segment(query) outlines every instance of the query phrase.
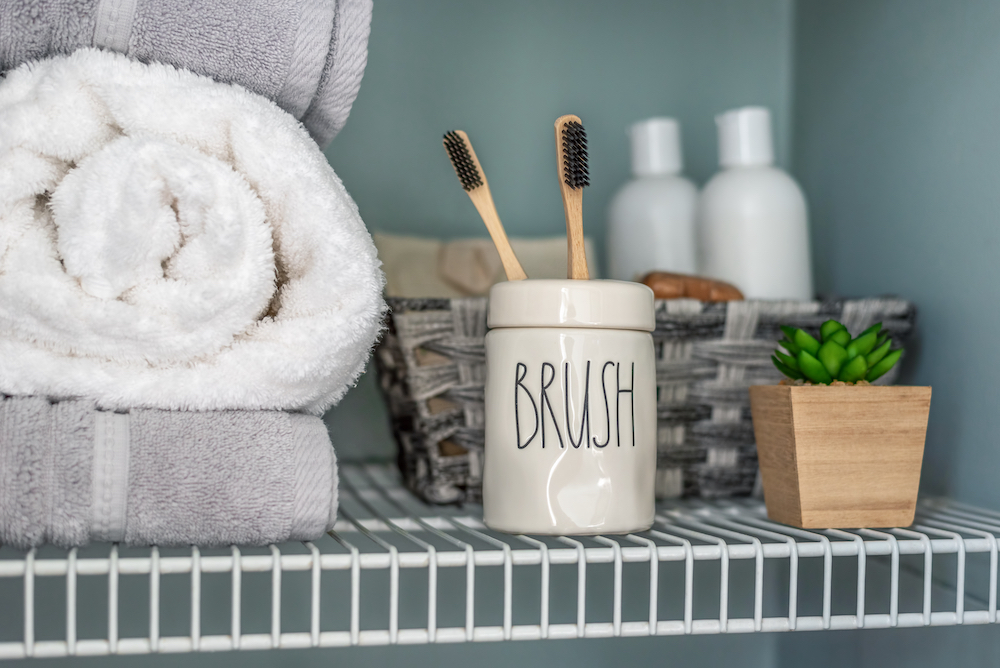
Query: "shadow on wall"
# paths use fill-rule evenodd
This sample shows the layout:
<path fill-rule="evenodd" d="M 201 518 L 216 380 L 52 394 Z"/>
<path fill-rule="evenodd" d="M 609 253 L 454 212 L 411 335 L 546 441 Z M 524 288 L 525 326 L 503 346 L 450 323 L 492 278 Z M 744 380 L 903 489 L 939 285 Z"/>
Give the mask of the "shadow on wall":
<path fill-rule="evenodd" d="M 384 461 L 394 459 L 396 455 L 396 446 L 391 430 L 389 413 L 379 391 L 377 375 L 373 360 L 354 388 L 350 389 L 339 405 L 328 411 L 324 418 L 339 461 Z"/>
<path fill-rule="evenodd" d="M 474 665 L 478 668 L 508 668 L 512 666 L 539 666 L 549 668 L 628 665 L 643 666 L 683 666 L 687 668 L 713 668 L 738 661 L 741 668 L 772 668 L 776 665 L 773 650 L 774 635 L 735 635 L 583 640 L 514 641 L 501 643 L 462 644 L 293 650 L 149 656 L 118 658 L 99 657 L 72 659 L 33 659 L 6 663 L 12 668 L 55 668 L 71 664 L 75 668 L 106 668 L 118 665 L 139 668 L 156 668 L 182 665 L 186 668 L 281 668 L 292 666 L 299 668 L 341 666 L 373 668 L 415 668 Z"/>

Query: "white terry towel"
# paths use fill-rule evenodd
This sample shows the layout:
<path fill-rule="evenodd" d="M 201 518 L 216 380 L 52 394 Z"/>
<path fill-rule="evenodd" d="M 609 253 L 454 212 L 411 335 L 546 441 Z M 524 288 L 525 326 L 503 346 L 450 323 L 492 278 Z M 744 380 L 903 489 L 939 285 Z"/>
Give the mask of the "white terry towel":
<path fill-rule="evenodd" d="M 275 104 L 246 90 L 161 64 L 142 64 L 112 53 L 84 49 L 68 56 L 30 63 L 10 72 L 0 84 L 0 393 L 93 397 L 101 408 L 228 409 L 294 409 L 320 413 L 337 401 L 362 371 L 381 326 L 383 277 L 372 240 L 344 187 L 304 128 Z"/>

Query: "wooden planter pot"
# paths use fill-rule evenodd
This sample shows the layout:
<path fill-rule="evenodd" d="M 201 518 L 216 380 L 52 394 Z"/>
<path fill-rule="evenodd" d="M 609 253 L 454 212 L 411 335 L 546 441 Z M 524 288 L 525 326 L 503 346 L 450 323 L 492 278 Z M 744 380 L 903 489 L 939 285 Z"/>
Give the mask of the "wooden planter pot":
<path fill-rule="evenodd" d="M 931 397 L 931 387 L 887 386 L 773 386 L 750 387 L 752 417 L 768 515 L 771 519 L 802 528 L 851 528 L 909 526 L 913 522 Z"/>

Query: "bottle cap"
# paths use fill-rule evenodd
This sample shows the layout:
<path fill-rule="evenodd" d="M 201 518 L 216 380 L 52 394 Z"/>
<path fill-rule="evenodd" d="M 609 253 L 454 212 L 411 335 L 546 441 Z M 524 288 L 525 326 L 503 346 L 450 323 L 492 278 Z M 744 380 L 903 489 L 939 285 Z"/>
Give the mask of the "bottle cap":
<path fill-rule="evenodd" d="M 655 117 L 634 123 L 630 128 L 632 171 L 635 176 L 644 176 L 678 174 L 682 168 L 682 156 L 679 125 L 675 119 L 666 117 Z"/>
<path fill-rule="evenodd" d="M 716 117 L 719 137 L 720 166 L 724 167 L 769 165 L 774 162 L 770 114 L 765 107 L 744 107 L 725 112 Z"/>

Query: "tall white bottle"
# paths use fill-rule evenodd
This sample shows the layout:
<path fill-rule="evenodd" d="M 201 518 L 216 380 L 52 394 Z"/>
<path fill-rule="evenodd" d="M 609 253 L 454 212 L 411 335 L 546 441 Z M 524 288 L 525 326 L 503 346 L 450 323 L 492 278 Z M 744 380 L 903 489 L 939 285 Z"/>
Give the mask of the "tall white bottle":
<path fill-rule="evenodd" d="M 788 174 L 774 166 L 770 113 L 766 108 L 746 107 L 725 112 L 717 117 L 721 171 L 710 180 L 701 193 L 699 204 L 699 231 L 702 274 L 735 284 L 750 299 L 813 300 L 813 290 L 806 202 L 801 189 Z"/>
<path fill-rule="evenodd" d="M 630 129 L 632 171 L 634 178 L 621 188 L 609 206 L 607 240 L 610 277 L 621 280 L 637 280 L 650 271 L 655 270 L 694 274 L 696 267 L 695 209 L 697 201 L 697 190 L 690 181 L 681 176 L 682 160 L 679 125 L 673 118 L 652 118 L 633 124 Z"/>

